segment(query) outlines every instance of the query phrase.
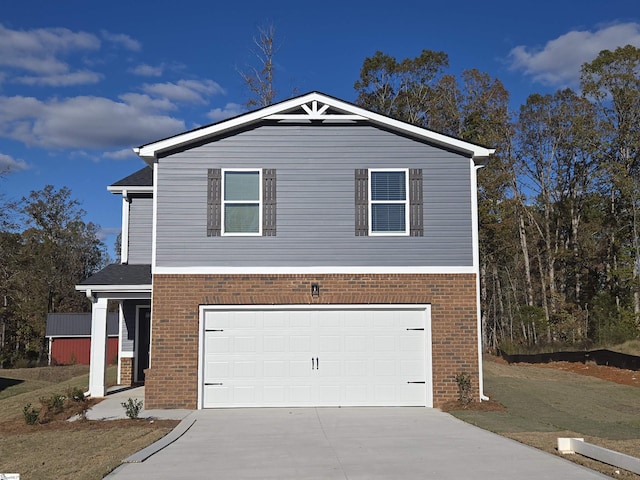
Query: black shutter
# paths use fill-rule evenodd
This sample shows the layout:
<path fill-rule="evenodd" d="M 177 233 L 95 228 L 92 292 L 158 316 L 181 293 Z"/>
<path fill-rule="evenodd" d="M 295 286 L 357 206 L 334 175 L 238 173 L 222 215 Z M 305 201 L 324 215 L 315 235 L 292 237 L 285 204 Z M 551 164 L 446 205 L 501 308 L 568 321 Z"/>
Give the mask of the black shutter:
<path fill-rule="evenodd" d="M 208 169 L 208 180 L 207 219 L 207 236 L 221 236 L 221 169 Z"/>
<path fill-rule="evenodd" d="M 409 197 L 410 219 L 410 236 L 424 236 L 423 213 L 423 180 L 422 169 L 409 169 Z"/>
<path fill-rule="evenodd" d="M 263 215 L 262 236 L 276 236 L 276 169 L 264 169 L 262 173 L 263 191 Z"/>
<path fill-rule="evenodd" d="M 355 169 L 355 236 L 368 236 L 368 192 L 369 188 L 368 181 L 368 169 Z"/>

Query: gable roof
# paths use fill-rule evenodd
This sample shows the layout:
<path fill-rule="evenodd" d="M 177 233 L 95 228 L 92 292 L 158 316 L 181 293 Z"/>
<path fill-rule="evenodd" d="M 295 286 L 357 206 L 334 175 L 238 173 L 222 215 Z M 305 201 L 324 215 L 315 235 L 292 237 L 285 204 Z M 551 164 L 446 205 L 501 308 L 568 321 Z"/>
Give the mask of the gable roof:
<path fill-rule="evenodd" d="M 478 162 L 485 161 L 494 150 L 448 136 L 376 113 L 319 92 L 311 92 L 306 94 L 235 117 L 135 148 L 135 152 L 150 165 L 163 153 L 179 148 L 183 148 L 193 143 L 205 141 L 232 130 L 249 126 L 264 120 L 281 121 L 289 121 L 350 122 L 367 121 L 380 126 L 419 138 L 439 146 L 466 154 Z"/>
<path fill-rule="evenodd" d="M 47 317 L 45 337 L 50 337 L 91 337 L 91 325 L 92 313 L 49 313 Z M 107 336 L 118 336 L 119 314 L 115 312 L 107 312 Z"/>

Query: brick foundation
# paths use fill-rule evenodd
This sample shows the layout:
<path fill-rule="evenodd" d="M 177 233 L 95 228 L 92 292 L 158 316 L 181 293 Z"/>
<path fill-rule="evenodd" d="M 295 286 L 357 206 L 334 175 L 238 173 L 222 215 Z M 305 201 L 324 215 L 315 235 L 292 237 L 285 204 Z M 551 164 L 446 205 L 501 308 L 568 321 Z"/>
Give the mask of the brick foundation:
<path fill-rule="evenodd" d="M 153 286 L 151 366 L 145 378 L 145 408 L 197 408 L 198 371 L 199 305 L 226 305 L 363 304 L 431 304 L 433 391 L 434 406 L 439 406 L 457 397 L 456 373 L 463 372 L 471 373 L 473 390 L 479 397 L 476 292 L 475 274 L 434 275 L 430 274 L 388 274 L 272 275 L 176 275 L 160 274 L 153 277 Z M 311 283 L 320 284 L 321 292 L 317 299 L 310 296 Z"/>
<path fill-rule="evenodd" d="M 133 369 L 134 359 L 129 357 L 124 357 L 120 359 L 120 385 L 133 385 L 134 381 L 133 373 Z"/>

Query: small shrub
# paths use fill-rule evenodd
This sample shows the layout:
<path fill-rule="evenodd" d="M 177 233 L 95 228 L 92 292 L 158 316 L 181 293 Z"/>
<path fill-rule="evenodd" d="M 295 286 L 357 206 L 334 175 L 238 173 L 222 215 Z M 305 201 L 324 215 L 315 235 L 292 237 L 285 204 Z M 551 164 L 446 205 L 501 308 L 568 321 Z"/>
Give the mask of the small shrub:
<path fill-rule="evenodd" d="M 136 399 L 129 398 L 126 402 L 122 402 L 121 404 L 124 409 L 126 414 L 128 418 L 133 419 L 137 419 L 141 410 L 143 406 L 143 401 Z"/>
<path fill-rule="evenodd" d="M 472 402 L 471 389 L 471 379 L 470 375 L 464 372 L 462 372 L 457 374 L 455 378 L 458 388 L 458 401 L 464 406 L 468 406 Z"/>
<path fill-rule="evenodd" d="M 35 425 L 38 420 L 40 412 L 32 407 L 31 403 L 27 403 L 23 409 L 23 414 L 26 425 Z"/>
<path fill-rule="evenodd" d="M 89 410 L 90 404 L 87 398 L 85 397 L 83 389 L 76 387 L 69 387 L 66 393 L 68 406 L 68 409 L 78 413 L 81 420 L 86 420 L 87 411 Z"/>
<path fill-rule="evenodd" d="M 65 396 L 60 394 L 53 394 L 49 397 L 40 397 L 40 401 L 42 408 L 40 411 L 40 419 L 41 423 L 46 423 L 52 420 L 54 416 L 62 412 L 64 409 Z"/>
<path fill-rule="evenodd" d="M 83 389 L 82 389 L 78 387 L 69 387 L 66 392 L 66 396 L 73 401 L 77 402 L 81 402 L 85 401 L 85 397 Z"/>

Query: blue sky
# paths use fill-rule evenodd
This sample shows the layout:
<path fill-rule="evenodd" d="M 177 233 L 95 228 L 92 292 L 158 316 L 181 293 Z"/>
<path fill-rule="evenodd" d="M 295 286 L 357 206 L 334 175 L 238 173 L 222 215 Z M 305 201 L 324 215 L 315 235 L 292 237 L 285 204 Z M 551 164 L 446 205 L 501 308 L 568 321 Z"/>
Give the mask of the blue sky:
<path fill-rule="evenodd" d="M 13 201 L 47 185 L 68 186 L 87 212 L 87 220 L 99 224 L 110 252 L 120 225 L 120 202 L 105 187 L 145 165 L 132 152 L 131 148 L 243 112 L 248 93 L 237 70 L 255 62 L 251 51 L 258 26 L 272 23 L 276 30 L 276 81 L 282 100 L 295 89 L 300 93 L 316 90 L 353 102 L 356 96 L 353 87 L 364 59 L 380 50 L 399 59 L 417 56 L 423 48 L 448 53 L 451 73 L 458 74 L 465 69 L 476 68 L 500 79 L 511 93 L 514 110 L 532 93 L 547 93 L 566 86 L 577 88 L 580 64 L 593 59 L 600 50 L 630 44 L 640 47 L 640 11 L 636 0 L 528 1 L 500 1 L 454 0 L 448 2 L 416 1 L 256 1 L 228 2 L 177 0 L 91 2 L 86 0 L 26 0 L 3 2 L 0 18 L 0 169 L 10 171 L 0 182 L 0 192 Z"/>

